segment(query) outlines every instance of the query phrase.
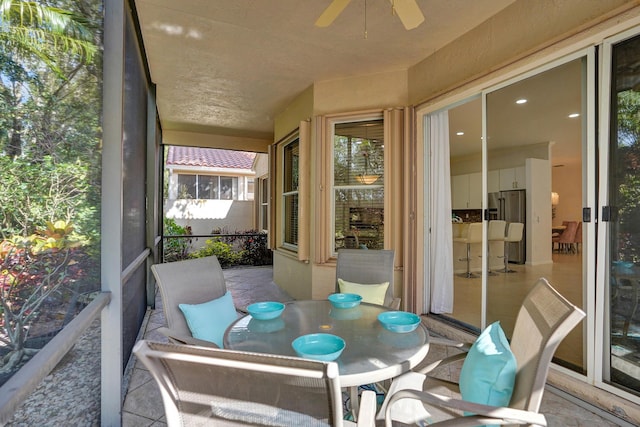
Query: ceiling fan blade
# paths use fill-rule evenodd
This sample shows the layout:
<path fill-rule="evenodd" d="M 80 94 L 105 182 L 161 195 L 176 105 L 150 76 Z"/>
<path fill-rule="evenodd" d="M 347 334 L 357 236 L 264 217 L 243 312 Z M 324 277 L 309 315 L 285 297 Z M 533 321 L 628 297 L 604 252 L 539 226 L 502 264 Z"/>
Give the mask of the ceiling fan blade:
<path fill-rule="evenodd" d="M 398 16 L 406 29 L 409 30 L 418 27 L 425 19 L 425 18 L 416 1 L 417 0 L 389 0 Z"/>
<path fill-rule="evenodd" d="M 331 4 L 327 7 L 315 23 L 316 27 L 326 27 L 330 25 L 340 14 L 349 3 L 352 0 L 333 0 Z"/>

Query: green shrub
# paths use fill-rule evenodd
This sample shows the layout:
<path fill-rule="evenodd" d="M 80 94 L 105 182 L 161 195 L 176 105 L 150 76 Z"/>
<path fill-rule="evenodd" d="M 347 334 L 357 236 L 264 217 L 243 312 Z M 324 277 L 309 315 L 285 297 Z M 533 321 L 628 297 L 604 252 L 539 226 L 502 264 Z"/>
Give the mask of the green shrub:
<path fill-rule="evenodd" d="M 240 263 L 244 255 L 244 251 L 234 252 L 231 245 L 221 241 L 219 238 L 207 239 L 204 247 L 194 252 L 189 256 L 192 258 L 197 258 L 215 255 L 223 268 L 236 265 Z"/>
<path fill-rule="evenodd" d="M 188 253 L 191 246 L 192 238 L 165 238 L 163 244 L 164 262 L 171 262 L 186 259 L 189 257 Z M 189 235 L 191 234 L 191 228 L 179 226 L 172 218 L 164 218 L 164 236 Z"/>

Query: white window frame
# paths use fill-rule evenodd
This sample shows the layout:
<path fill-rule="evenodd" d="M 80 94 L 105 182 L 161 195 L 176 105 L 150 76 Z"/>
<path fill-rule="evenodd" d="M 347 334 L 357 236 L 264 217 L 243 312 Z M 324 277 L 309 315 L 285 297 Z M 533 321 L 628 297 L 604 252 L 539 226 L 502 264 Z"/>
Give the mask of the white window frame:
<path fill-rule="evenodd" d="M 327 160 L 328 168 L 327 183 L 329 198 L 330 199 L 328 217 L 330 218 L 326 237 L 327 241 L 327 246 L 331 257 L 337 257 L 337 251 L 335 245 L 335 193 L 336 189 L 375 189 L 382 188 L 383 192 L 382 202 L 383 206 L 383 214 L 386 215 L 387 202 L 386 204 L 387 193 L 384 182 L 367 185 L 363 184 L 359 185 L 335 186 L 334 179 L 334 152 L 335 126 L 344 123 L 353 123 L 377 120 L 381 120 L 386 129 L 384 113 L 380 111 L 358 114 L 347 115 L 328 119 L 326 123 L 327 135 L 326 143 L 327 147 Z M 388 159 L 386 153 L 390 150 L 385 150 L 384 167 L 386 177 L 388 170 Z M 383 239 L 386 241 L 387 228 L 383 232 Z M 385 128 L 385 136 L 388 133 Z"/>

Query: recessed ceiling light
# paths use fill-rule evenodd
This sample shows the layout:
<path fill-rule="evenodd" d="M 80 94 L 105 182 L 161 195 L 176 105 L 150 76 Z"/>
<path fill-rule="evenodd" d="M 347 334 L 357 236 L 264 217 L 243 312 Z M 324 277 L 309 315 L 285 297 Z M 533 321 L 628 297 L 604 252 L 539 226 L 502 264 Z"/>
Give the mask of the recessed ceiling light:
<path fill-rule="evenodd" d="M 526 99 L 522 98 L 524 99 L 519 99 L 515 102 L 518 104 L 523 104 L 527 103 L 527 99 Z"/>
<path fill-rule="evenodd" d="M 572 113 L 567 116 L 570 118 L 576 118 L 580 116 L 580 114 L 578 113 Z"/>
<path fill-rule="evenodd" d="M 461 132 L 457 132 L 456 135 L 460 136 L 464 135 L 464 132 L 460 131 Z"/>

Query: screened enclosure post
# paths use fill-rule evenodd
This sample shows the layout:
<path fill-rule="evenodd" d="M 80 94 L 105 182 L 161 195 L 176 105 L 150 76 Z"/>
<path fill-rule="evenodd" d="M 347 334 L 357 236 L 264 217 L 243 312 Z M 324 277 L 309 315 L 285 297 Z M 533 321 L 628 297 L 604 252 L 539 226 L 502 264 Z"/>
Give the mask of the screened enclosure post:
<path fill-rule="evenodd" d="M 125 0 L 105 2 L 104 44 L 103 121 L 102 214 L 102 270 L 101 274 L 102 291 L 111 292 L 111 303 L 103 310 L 101 332 L 101 426 L 121 426 L 123 365 L 122 348 L 122 290 L 121 279 L 122 263 L 121 259 L 122 229 L 122 175 L 123 171 L 122 152 L 123 118 L 124 45 Z"/>
<path fill-rule="evenodd" d="M 155 85 L 150 85 L 147 106 L 147 159 L 146 194 L 147 198 L 146 209 L 147 230 L 146 231 L 146 245 L 151 251 L 151 255 L 147 260 L 147 306 L 155 310 L 155 281 L 151 274 L 148 274 L 150 270 L 150 266 L 158 262 L 159 258 L 160 229 L 162 213 L 158 206 L 158 199 L 162 200 L 160 177 L 162 173 L 163 165 L 161 154 L 161 131 L 156 106 Z"/>

